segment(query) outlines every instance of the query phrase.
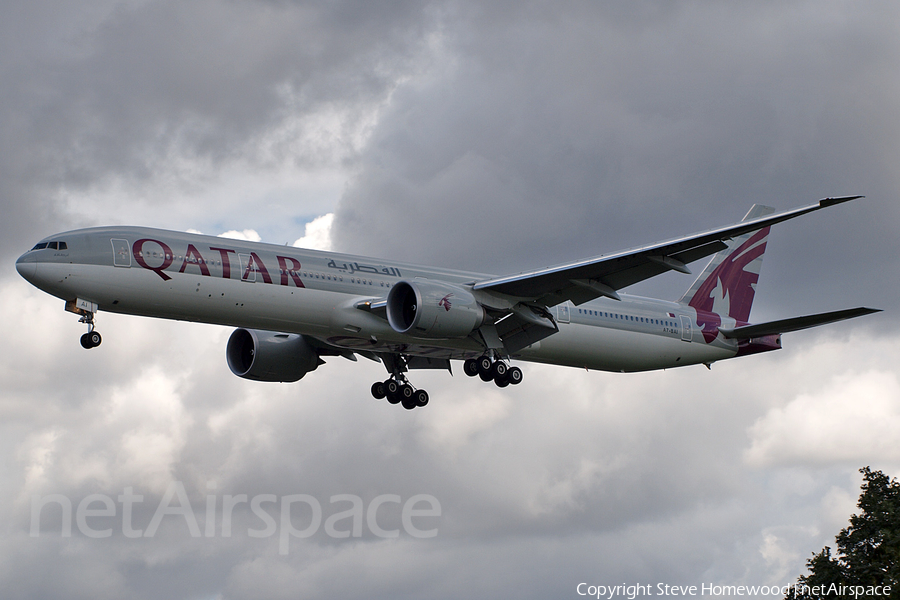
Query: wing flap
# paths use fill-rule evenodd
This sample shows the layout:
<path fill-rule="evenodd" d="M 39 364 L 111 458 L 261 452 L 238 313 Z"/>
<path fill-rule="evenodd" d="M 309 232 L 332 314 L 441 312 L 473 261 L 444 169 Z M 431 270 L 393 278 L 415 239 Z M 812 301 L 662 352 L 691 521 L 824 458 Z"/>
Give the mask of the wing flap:
<path fill-rule="evenodd" d="M 495 325 L 497 334 L 502 341 L 503 347 L 508 354 L 513 354 L 524 348 L 558 332 L 558 326 L 553 318 L 547 311 L 532 307 L 518 305 L 510 315 L 498 321 Z"/>

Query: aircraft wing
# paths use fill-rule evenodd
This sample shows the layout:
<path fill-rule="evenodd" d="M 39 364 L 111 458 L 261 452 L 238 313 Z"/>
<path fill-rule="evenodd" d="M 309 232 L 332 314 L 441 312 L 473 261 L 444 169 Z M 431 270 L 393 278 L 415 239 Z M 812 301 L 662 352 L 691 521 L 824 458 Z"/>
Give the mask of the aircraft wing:
<path fill-rule="evenodd" d="M 791 318 L 759 324 L 742 326 L 732 329 L 718 329 L 726 338 L 739 339 L 747 339 L 792 332 L 878 312 L 882 309 L 876 309 L 861 307 L 856 308 Z"/>
<path fill-rule="evenodd" d="M 520 274 L 476 282 L 473 289 L 503 294 L 531 301 L 546 306 L 553 306 L 569 300 L 578 305 L 601 296 L 619 299 L 616 291 L 670 270 L 691 273 L 686 265 L 725 249 L 727 240 L 824 208 L 859 198 L 864 196 L 846 196 L 822 199 L 816 204 L 758 218 L 672 240 L 585 260 Z"/>

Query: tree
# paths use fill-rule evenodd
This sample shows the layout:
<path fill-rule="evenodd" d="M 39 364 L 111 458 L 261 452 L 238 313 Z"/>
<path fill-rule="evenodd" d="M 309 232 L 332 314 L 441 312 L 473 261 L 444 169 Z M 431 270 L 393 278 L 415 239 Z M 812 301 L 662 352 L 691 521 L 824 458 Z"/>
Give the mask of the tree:
<path fill-rule="evenodd" d="M 807 561 L 808 575 L 801 576 L 786 596 L 786 600 L 810 600 L 822 598 L 858 597 L 862 595 L 846 589 L 852 588 L 858 592 L 861 587 L 867 590 L 865 596 L 874 596 L 873 592 L 878 593 L 880 598 L 900 599 L 900 483 L 878 471 L 866 467 L 860 470 L 864 478 L 857 506 L 861 512 L 850 517 L 850 525 L 836 536 L 837 556 L 832 556 L 830 547 L 826 547 Z M 885 595 L 885 586 L 890 586 L 890 591 Z"/>

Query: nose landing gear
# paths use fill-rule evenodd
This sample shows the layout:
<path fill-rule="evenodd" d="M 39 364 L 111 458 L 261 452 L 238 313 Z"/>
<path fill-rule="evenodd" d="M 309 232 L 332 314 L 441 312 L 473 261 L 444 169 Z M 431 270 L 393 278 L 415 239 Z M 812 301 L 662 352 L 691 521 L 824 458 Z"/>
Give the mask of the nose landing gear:
<path fill-rule="evenodd" d="M 100 345 L 102 341 L 102 337 L 95 329 L 94 316 L 99 307 L 96 303 L 80 299 L 76 299 L 65 302 L 65 311 L 71 312 L 80 316 L 79 323 L 87 324 L 88 328 L 88 332 L 81 336 L 80 341 L 83 348 L 88 349 L 94 348 Z"/>
<path fill-rule="evenodd" d="M 82 311 L 82 315 L 79 321 L 81 323 L 86 323 L 88 326 L 88 332 L 82 335 L 80 339 L 80 342 L 83 348 L 88 349 L 94 348 L 100 345 L 102 341 L 100 333 L 95 330 L 94 317 L 94 312 Z"/>

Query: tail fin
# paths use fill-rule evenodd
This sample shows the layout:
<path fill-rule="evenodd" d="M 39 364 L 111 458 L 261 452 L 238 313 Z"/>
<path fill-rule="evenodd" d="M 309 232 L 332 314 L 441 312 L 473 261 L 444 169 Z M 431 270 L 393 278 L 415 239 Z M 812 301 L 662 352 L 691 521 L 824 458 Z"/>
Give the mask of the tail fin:
<path fill-rule="evenodd" d="M 679 302 L 695 308 L 698 313 L 712 313 L 724 317 L 730 317 L 739 323 L 748 323 L 770 227 L 766 228 L 735 238 L 728 244 L 728 248 L 716 254 Z M 746 221 L 773 213 L 774 208 L 757 204 L 752 207 L 742 221 Z"/>

